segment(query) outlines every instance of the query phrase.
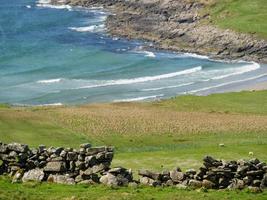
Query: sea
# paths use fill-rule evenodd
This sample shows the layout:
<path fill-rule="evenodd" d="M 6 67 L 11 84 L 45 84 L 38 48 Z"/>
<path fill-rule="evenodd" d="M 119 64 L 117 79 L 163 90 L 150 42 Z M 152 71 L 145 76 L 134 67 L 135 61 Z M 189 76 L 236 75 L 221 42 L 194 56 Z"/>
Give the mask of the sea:
<path fill-rule="evenodd" d="M 152 101 L 190 94 L 195 95 L 205 95 L 233 91 L 240 91 L 251 85 L 262 82 L 267 80 L 267 66 L 259 63 L 237 60 L 233 61 L 213 60 L 206 56 L 187 53 L 172 52 L 153 49 L 153 43 L 137 40 L 130 40 L 109 35 L 104 24 L 107 16 L 112 14 L 102 8 L 95 7 L 87 8 L 64 6 L 52 6 L 48 0 L 14 0 L 10 1 L 0 0 L 0 103 L 6 103 L 14 105 L 73 105 L 90 103 L 144 101 Z"/>

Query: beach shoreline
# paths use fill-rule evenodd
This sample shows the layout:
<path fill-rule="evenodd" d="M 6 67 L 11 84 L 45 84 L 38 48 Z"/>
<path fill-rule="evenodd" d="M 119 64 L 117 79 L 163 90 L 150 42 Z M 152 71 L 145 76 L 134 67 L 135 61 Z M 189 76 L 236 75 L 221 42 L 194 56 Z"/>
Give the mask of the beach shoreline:
<path fill-rule="evenodd" d="M 107 18 L 106 22 L 107 32 L 112 35 L 118 37 L 122 37 L 130 39 L 139 39 L 153 42 L 152 47 L 156 49 L 169 50 L 184 53 L 194 53 L 207 56 L 213 59 L 232 60 L 239 60 L 252 61 L 260 63 L 267 63 L 267 41 L 259 38 L 253 34 L 240 33 L 232 30 L 219 28 L 213 25 L 210 21 L 210 17 L 209 13 L 204 12 L 206 7 L 205 3 L 184 1 L 174 2 L 170 0 L 164 1 L 147 0 L 137 1 L 121 1 L 117 0 L 113 1 L 103 0 L 99 1 L 95 0 L 65 0 L 67 1 L 52 0 L 51 3 L 55 5 L 62 5 L 88 7 L 102 7 L 112 13 Z M 146 47 L 151 49 L 151 46 Z"/>

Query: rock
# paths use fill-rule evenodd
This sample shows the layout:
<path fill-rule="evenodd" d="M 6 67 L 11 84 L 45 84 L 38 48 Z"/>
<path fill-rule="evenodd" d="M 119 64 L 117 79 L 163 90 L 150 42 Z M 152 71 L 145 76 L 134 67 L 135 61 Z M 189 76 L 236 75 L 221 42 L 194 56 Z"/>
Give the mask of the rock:
<path fill-rule="evenodd" d="M 62 184 L 73 185 L 75 184 L 75 180 L 74 179 L 69 177 L 69 175 L 54 175 L 50 174 L 47 180 L 48 182 Z"/>
<path fill-rule="evenodd" d="M 78 154 L 75 152 L 68 152 L 67 155 L 67 160 L 70 161 L 74 161 L 78 160 Z"/>
<path fill-rule="evenodd" d="M 92 180 L 84 180 L 79 182 L 77 183 L 79 184 L 88 185 L 92 185 L 97 183 Z"/>
<path fill-rule="evenodd" d="M 111 186 L 115 187 L 119 185 L 119 183 L 116 177 L 116 176 L 113 175 L 109 173 L 107 173 L 107 174 L 101 177 L 99 181 L 101 181 L 99 182 L 105 185 L 110 186 Z"/>
<path fill-rule="evenodd" d="M 85 144 L 81 144 L 80 147 L 81 148 L 88 149 L 86 148 L 91 148 L 92 145 L 89 143 L 83 143 Z"/>
<path fill-rule="evenodd" d="M 92 166 L 97 164 L 97 161 L 96 156 L 86 156 L 85 159 L 85 163 L 89 165 L 87 166 Z"/>
<path fill-rule="evenodd" d="M 128 185 L 128 187 L 135 188 L 139 187 L 137 186 L 139 185 L 135 182 L 130 182 Z"/>
<path fill-rule="evenodd" d="M 82 173 L 86 175 L 90 175 L 94 173 L 97 173 L 105 171 L 108 167 L 107 164 L 104 164 L 102 163 L 98 165 L 94 165 L 93 167 L 89 168 L 82 172 Z"/>
<path fill-rule="evenodd" d="M 217 167 L 222 165 L 222 162 L 215 159 L 209 156 L 207 156 L 202 160 L 204 161 L 204 165 L 208 168 L 213 167 Z"/>
<path fill-rule="evenodd" d="M 176 188 L 181 189 L 188 189 L 188 186 L 187 186 L 183 184 L 178 184 L 177 183 Z"/>
<path fill-rule="evenodd" d="M 248 189 L 249 192 L 254 193 L 261 193 L 262 192 L 261 188 L 257 187 L 249 186 Z"/>
<path fill-rule="evenodd" d="M 185 176 L 183 172 L 180 172 L 182 171 L 178 168 L 177 170 L 177 168 L 175 169 L 170 171 L 170 177 L 173 182 L 178 183 L 184 180 L 185 178 Z"/>
<path fill-rule="evenodd" d="M 22 153 L 23 153 L 29 150 L 28 145 L 21 144 L 17 143 L 12 143 L 7 145 L 8 150 L 17 152 Z"/>
<path fill-rule="evenodd" d="M 41 169 L 35 168 L 37 169 L 33 169 L 27 172 L 25 172 L 22 178 L 23 183 L 24 182 L 33 181 L 39 182 L 43 181 L 43 180 L 45 176 L 45 174 L 43 170 Z"/>
<path fill-rule="evenodd" d="M 256 187 L 260 187 L 261 185 L 261 180 L 253 180 L 252 185 L 252 186 Z"/>
<path fill-rule="evenodd" d="M 147 177 L 154 180 L 161 180 L 162 175 L 159 173 L 155 173 L 151 171 L 147 170 L 139 170 L 138 173 L 138 175 Z"/>
<path fill-rule="evenodd" d="M 124 173 L 122 174 L 126 173 L 127 169 L 126 169 L 122 167 L 115 167 L 117 168 L 112 168 L 109 170 L 107 171 L 110 173 L 116 175 L 121 174 Z"/>
<path fill-rule="evenodd" d="M 202 182 L 202 186 L 207 189 L 211 189 L 216 186 L 215 185 L 213 182 L 212 182 L 208 180 L 204 179 Z"/>
<path fill-rule="evenodd" d="M 190 181 L 189 179 L 188 186 L 193 188 L 195 188 L 193 189 L 200 188 L 202 187 L 202 182 L 200 181 L 195 180 L 191 179 Z"/>
<path fill-rule="evenodd" d="M 12 179 L 12 183 L 16 183 L 20 182 L 24 174 L 24 171 L 22 170 L 18 170 L 15 174 Z"/>
<path fill-rule="evenodd" d="M 261 184 L 262 187 L 267 187 L 267 173 L 265 174 L 264 174 Z"/>
<path fill-rule="evenodd" d="M 64 172 L 66 169 L 65 162 L 64 162 L 58 161 L 60 162 L 48 162 L 44 169 L 45 172 Z"/>
<path fill-rule="evenodd" d="M 8 149 L 6 144 L 0 144 L 0 153 L 6 153 Z"/>
<path fill-rule="evenodd" d="M 44 145 L 39 145 L 38 149 L 39 153 L 43 153 L 46 149 L 46 146 Z"/>
<path fill-rule="evenodd" d="M 228 189 L 240 189 L 238 190 L 244 189 L 245 185 L 244 181 L 242 180 L 237 179 L 233 179 L 232 182 L 228 187 Z"/>

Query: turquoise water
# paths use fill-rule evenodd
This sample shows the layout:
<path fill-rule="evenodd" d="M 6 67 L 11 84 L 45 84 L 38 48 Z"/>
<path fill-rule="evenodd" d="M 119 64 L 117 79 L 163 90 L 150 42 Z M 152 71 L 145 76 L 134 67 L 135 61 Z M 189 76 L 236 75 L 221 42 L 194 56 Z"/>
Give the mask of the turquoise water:
<path fill-rule="evenodd" d="M 217 92 L 233 91 L 241 89 L 250 84 L 267 80 L 267 69 L 265 65 L 240 61 L 236 62 L 229 62 L 215 61 L 203 56 L 199 56 L 191 54 L 182 54 L 163 51 L 158 51 L 151 49 L 145 51 L 143 47 L 151 44 L 141 41 L 133 41 L 109 36 L 105 32 L 104 20 L 108 13 L 98 8 L 92 9 L 53 7 L 48 4 L 42 4 L 32 0 L 16 0 L 8 1 L 0 0 L 0 103 L 33 105 L 54 104 L 76 104 L 98 102 L 153 100 L 163 98 L 167 98 L 178 95 L 191 94 L 204 95 Z"/>

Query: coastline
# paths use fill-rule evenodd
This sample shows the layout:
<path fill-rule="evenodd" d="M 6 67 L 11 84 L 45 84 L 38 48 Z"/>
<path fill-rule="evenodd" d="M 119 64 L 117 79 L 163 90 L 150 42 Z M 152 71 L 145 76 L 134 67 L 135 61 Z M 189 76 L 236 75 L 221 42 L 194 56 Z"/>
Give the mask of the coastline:
<path fill-rule="evenodd" d="M 205 7 L 205 3 L 183 1 L 175 2 L 170 0 L 164 1 L 145 0 L 139 1 L 122 1 L 116 0 L 112 1 L 104 0 L 99 1 L 95 0 L 52 0 L 51 3 L 55 5 L 80 6 L 83 7 L 102 7 L 114 14 L 108 16 L 106 22 L 107 32 L 112 35 L 118 37 L 122 37 L 130 39 L 139 39 L 152 42 L 154 46 L 145 47 L 172 51 L 184 53 L 194 53 L 207 56 L 213 59 L 232 60 L 239 60 L 252 61 L 260 63 L 267 63 L 267 41 L 263 39 L 258 39 L 255 35 L 251 34 L 240 33 L 227 29 L 221 29 L 211 24 L 209 14 L 204 12 Z"/>

